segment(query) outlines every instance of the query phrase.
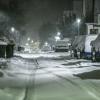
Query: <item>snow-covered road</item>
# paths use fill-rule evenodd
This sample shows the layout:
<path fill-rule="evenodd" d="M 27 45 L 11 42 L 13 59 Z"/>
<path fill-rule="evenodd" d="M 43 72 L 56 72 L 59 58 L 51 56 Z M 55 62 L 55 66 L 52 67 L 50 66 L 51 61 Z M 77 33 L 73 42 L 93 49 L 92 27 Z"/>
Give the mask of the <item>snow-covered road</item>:
<path fill-rule="evenodd" d="M 100 100 L 100 76 L 97 77 L 96 75 L 100 75 L 100 74 L 95 74 L 95 76 L 93 71 L 97 71 L 94 73 L 99 73 L 100 71 L 100 63 L 92 63 L 91 61 L 83 60 L 84 59 L 79 60 L 75 59 L 71 59 L 69 56 L 69 53 L 43 53 L 39 54 L 17 54 L 17 57 L 15 57 L 11 59 L 3 60 L 2 58 L 1 63 L 3 62 L 3 64 L 1 64 L 2 67 L 0 71 L 1 73 L 2 71 L 3 75 L 0 79 L 0 88 L 1 86 L 0 93 L 0 100 Z"/>

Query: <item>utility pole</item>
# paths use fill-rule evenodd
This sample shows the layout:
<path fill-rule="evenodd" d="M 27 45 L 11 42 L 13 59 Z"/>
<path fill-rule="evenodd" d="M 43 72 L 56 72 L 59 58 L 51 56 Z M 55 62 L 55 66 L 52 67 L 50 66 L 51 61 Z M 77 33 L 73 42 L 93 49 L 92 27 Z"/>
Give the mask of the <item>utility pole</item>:
<path fill-rule="evenodd" d="M 86 17 L 86 0 L 83 0 L 83 16 Z"/>
<path fill-rule="evenodd" d="M 95 0 L 92 0 L 92 10 L 93 14 L 92 12 L 93 19 L 93 23 L 94 22 L 95 12 Z"/>

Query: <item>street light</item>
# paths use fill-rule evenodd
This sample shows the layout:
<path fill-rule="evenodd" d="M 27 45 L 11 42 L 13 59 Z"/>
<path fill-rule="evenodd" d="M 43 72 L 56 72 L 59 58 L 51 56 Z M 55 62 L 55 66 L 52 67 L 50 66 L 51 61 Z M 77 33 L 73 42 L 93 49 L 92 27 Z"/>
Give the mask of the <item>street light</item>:
<path fill-rule="evenodd" d="M 58 31 L 55 37 L 55 40 L 58 41 L 61 39 L 61 33 L 59 32 Z"/>
<path fill-rule="evenodd" d="M 58 31 L 57 36 L 60 36 L 62 34 L 59 32 Z"/>
<path fill-rule="evenodd" d="M 81 21 L 82 20 L 78 18 L 77 21 L 77 23 L 80 23 Z"/>
<path fill-rule="evenodd" d="M 81 19 L 78 18 L 77 20 L 78 28 L 78 37 L 80 33 L 80 25 Z"/>
<path fill-rule="evenodd" d="M 11 32 L 14 32 L 15 30 L 15 28 L 13 27 L 11 27 Z"/>
<path fill-rule="evenodd" d="M 31 43 L 35 42 L 33 41 L 32 39 Z"/>
<path fill-rule="evenodd" d="M 61 39 L 59 36 L 55 36 L 55 40 L 58 41 Z"/>
<path fill-rule="evenodd" d="M 45 46 L 48 46 L 48 42 L 45 42 Z"/>
<path fill-rule="evenodd" d="M 24 45 L 29 46 L 29 44 L 27 43 Z"/>
<path fill-rule="evenodd" d="M 30 41 L 30 37 L 29 36 L 27 40 Z"/>

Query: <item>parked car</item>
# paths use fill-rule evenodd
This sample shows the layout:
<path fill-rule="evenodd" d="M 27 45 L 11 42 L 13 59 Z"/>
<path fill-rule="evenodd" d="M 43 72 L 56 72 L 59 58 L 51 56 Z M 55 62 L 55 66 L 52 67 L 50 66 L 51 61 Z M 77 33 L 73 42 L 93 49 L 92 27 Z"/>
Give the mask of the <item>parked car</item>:
<path fill-rule="evenodd" d="M 19 52 L 21 52 L 25 50 L 25 47 L 21 46 L 17 46 L 19 47 L 17 48 Z"/>
<path fill-rule="evenodd" d="M 57 41 L 54 48 L 55 52 L 67 52 L 68 51 L 71 44 L 71 42 L 69 38 L 65 38 L 65 39 Z"/>
<path fill-rule="evenodd" d="M 52 50 L 51 46 L 48 44 L 49 45 L 44 45 L 41 49 L 41 51 L 46 52 L 48 52 Z"/>

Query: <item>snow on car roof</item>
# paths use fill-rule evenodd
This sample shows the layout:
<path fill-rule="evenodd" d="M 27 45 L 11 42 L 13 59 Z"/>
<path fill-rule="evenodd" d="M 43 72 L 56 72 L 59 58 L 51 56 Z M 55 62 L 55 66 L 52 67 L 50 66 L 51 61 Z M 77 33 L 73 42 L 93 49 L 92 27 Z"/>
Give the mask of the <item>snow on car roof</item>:
<path fill-rule="evenodd" d="M 7 42 L 0 40 L 0 45 L 7 45 Z"/>

